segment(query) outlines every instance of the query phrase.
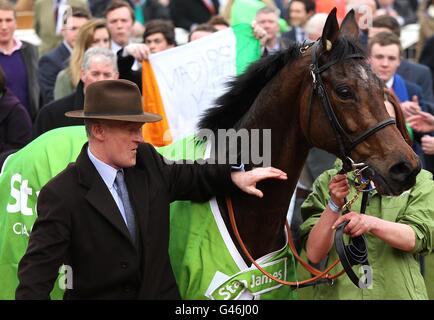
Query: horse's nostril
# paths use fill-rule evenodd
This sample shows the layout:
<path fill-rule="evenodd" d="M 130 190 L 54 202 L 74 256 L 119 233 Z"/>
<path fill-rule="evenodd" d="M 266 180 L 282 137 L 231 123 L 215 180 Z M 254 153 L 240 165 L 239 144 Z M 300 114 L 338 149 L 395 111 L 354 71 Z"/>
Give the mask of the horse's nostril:
<path fill-rule="evenodd" d="M 397 182 L 404 182 L 411 176 L 413 176 L 414 170 L 410 164 L 406 161 L 402 161 L 390 167 L 390 174 L 391 178 Z"/>

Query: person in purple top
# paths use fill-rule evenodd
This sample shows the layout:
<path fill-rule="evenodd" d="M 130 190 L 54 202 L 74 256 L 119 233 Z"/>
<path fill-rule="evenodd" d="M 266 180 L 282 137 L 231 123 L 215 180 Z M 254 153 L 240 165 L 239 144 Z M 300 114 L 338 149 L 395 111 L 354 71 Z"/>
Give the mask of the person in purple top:
<path fill-rule="evenodd" d="M 6 152 L 10 153 L 12 151 L 24 147 L 31 140 L 32 128 L 30 117 L 25 109 L 19 101 L 8 88 L 5 87 L 5 76 L 0 66 L 0 156 Z"/>
<path fill-rule="evenodd" d="M 38 61 L 38 55 L 36 47 L 29 43 L 20 40 L 14 37 L 14 33 L 17 27 L 16 15 L 15 10 L 12 4 L 5 0 L 0 0 L 0 65 L 3 69 L 7 80 L 6 85 L 14 94 L 18 98 L 21 103 L 27 110 L 31 118 L 34 119 L 39 109 L 39 84 L 37 79 Z"/>

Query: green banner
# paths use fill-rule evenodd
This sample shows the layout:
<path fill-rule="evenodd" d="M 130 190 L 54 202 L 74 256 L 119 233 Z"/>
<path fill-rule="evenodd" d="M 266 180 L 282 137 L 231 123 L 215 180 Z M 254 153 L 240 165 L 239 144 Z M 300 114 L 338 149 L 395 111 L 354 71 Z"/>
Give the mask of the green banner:
<path fill-rule="evenodd" d="M 251 64 L 259 59 L 261 55 L 261 50 L 259 41 L 253 36 L 252 28 L 250 24 L 239 24 L 232 27 L 234 34 L 236 38 L 236 63 L 237 75 L 242 74 Z"/>
<path fill-rule="evenodd" d="M 256 14 L 258 10 L 264 8 L 266 5 L 261 1 L 253 0 L 235 0 L 231 10 L 231 14 L 230 21 L 232 26 L 239 24 L 245 23 L 250 25 L 255 18 L 256 18 Z M 290 30 L 287 23 L 284 19 L 280 18 L 279 20 L 280 32 L 286 32 Z"/>
<path fill-rule="evenodd" d="M 43 135 L 16 153 L 10 156 L 4 164 L 0 176 L 0 299 L 14 299 L 16 288 L 18 284 L 17 272 L 18 264 L 25 252 L 27 247 L 30 233 L 37 216 L 36 211 L 37 197 L 42 187 L 53 177 L 65 168 L 68 163 L 75 161 L 83 145 L 87 141 L 84 126 L 76 126 L 53 130 Z M 61 286 L 56 283 L 52 295 L 52 299 L 60 299 L 63 295 Z"/>

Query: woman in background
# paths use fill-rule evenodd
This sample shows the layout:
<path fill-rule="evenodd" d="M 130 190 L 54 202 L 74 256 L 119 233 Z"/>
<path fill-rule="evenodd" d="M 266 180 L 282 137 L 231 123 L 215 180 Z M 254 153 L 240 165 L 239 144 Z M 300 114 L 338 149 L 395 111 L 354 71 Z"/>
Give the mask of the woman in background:
<path fill-rule="evenodd" d="M 56 100 L 73 93 L 80 79 L 80 67 L 81 67 L 85 51 L 91 47 L 97 47 L 110 48 L 110 36 L 104 19 L 97 19 L 95 20 L 91 20 L 81 27 L 73 50 L 71 54 L 70 61 L 68 67 L 60 72 L 57 77 L 54 92 L 54 99 Z"/>

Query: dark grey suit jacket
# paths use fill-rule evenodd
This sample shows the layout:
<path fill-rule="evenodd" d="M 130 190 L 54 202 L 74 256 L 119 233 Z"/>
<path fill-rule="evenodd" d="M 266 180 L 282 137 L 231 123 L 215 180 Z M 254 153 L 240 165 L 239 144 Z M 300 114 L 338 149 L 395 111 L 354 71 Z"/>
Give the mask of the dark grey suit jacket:
<path fill-rule="evenodd" d="M 54 88 L 56 80 L 58 73 L 66 67 L 70 53 L 66 46 L 62 42 L 60 45 L 46 54 L 41 57 L 39 61 L 38 79 L 40 85 L 42 100 L 42 105 L 45 105 L 49 103 L 54 100 Z"/>
<path fill-rule="evenodd" d="M 84 120 L 79 118 L 70 118 L 65 116 L 65 112 L 83 109 L 84 103 L 83 83 L 80 81 L 74 93 L 60 99 L 53 101 L 42 108 L 40 110 L 33 126 L 33 137 L 35 138 L 50 130 L 62 127 L 80 125 L 84 125 Z"/>

